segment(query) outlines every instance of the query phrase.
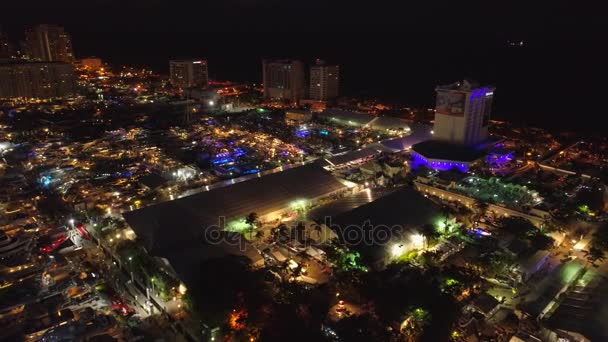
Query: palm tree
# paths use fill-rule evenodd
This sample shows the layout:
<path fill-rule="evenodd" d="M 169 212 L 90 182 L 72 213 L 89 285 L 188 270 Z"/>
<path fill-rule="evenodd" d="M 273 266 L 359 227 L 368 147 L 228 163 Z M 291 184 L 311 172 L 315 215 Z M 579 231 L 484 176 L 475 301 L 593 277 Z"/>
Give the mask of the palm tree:
<path fill-rule="evenodd" d="M 250 240 L 253 236 L 253 231 L 258 222 L 258 215 L 256 212 L 252 212 L 246 216 L 245 221 L 250 227 Z"/>
<path fill-rule="evenodd" d="M 289 233 L 289 229 L 286 224 L 282 223 L 278 226 L 278 229 L 279 235 L 283 236 L 287 236 Z"/>
<path fill-rule="evenodd" d="M 436 231 L 434 226 L 430 224 L 424 224 L 421 228 L 421 234 L 424 238 L 425 244 L 425 249 L 428 249 L 429 243 L 429 242 L 434 240 L 437 236 L 437 231 Z"/>
<path fill-rule="evenodd" d="M 594 246 L 603 251 L 607 251 L 608 249 L 608 225 L 606 224 L 601 225 L 603 226 L 598 227 L 596 231 L 593 233 L 593 237 L 592 242 Z"/>
<path fill-rule="evenodd" d="M 449 220 L 452 215 L 452 208 L 446 205 L 442 205 L 441 210 L 442 214 L 444 218 L 443 226 L 444 232 L 442 233 L 447 233 L 448 231 L 448 224 Z"/>
<path fill-rule="evenodd" d="M 604 251 L 594 246 L 592 246 L 589 250 L 588 255 L 587 253 L 587 258 L 592 264 L 599 260 L 604 260 L 605 258 Z"/>

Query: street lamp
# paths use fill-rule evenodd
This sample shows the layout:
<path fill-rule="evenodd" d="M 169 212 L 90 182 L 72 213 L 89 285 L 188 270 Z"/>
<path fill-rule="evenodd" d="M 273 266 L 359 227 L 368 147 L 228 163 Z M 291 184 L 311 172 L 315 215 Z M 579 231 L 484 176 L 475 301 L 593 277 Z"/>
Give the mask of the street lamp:
<path fill-rule="evenodd" d="M 403 244 L 396 244 L 392 246 L 391 252 L 393 256 L 394 257 L 398 257 L 402 255 L 403 253 Z"/>
<path fill-rule="evenodd" d="M 153 296 L 155 291 L 154 286 L 154 281 L 155 281 L 154 277 L 151 277 L 150 280 L 152 290 L 152 294 Z"/>
<path fill-rule="evenodd" d="M 413 243 L 415 247 L 420 248 L 422 248 L 424 244 L 424 236 L 420 234 L 413 234 L 411 237 Z"/>
<path fill-rule="evenodd" d="M 130 272 L 131 277 L 131 281 L 134 285 L 134 279 L 132 263 L 132 256 L 130 256 L 128 257 Z"/>

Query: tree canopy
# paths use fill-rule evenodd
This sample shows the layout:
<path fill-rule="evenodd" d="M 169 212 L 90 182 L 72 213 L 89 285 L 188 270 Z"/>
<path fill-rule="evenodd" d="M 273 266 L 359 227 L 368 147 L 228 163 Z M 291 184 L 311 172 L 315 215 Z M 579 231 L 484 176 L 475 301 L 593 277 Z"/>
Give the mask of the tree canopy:
<path fill-rule="evenodd" d="M 508 231 L 516 236 L 521 236 L 519 237 L 527 236 L 536 231 L 537 229 L 531 222 L 523 218 L 509 216 L 511 217 L 504 217 L 499 220 L 499 223 L 502 229 L 508 230 Z"/>
<path fill-rule="evenodd" d="M 608 224 L 604 224 L 597 228 L 597 229 L 594 233 L 592 239 L 592 245 L 598 249 L 604 251 L 604 252 L 608 251 Z"/>

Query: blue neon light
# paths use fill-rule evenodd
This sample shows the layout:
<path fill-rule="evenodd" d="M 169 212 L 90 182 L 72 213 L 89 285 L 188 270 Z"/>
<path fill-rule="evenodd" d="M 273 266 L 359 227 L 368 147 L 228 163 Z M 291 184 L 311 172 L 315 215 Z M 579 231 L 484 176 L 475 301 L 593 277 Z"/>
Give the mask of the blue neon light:
<path fill-rule="evenodd" d="M 219 165 L 228 163 L 236 161 L 232 158 L 215 158 L 210 162 L 215 165 Z"/>
<path fill-rule="evenodd" d="M 246 154 L 246 152 L 240 148 L 236 148 L 233 154 L 234 157 L 239 157 Z"/>
<path fill-rule="evenodd" d="M 50 185 L 52 177 L 49 175 L 47 176 L 42 176 L 40 180 L 40 182 L 44 187 L 48 187 Z"/>
<path fill-rule="evenodd" d="M 468 168 L 467 164 L 463 163 L 454 162 L 434 161 L 429 161 L 423 156 L 416 153 L 412 153 L 413 158 L 414 156 L 414 161 L 412 165 L 415 169 L 422 165 L 429 168 L 436 170 L 445 171 L 450 170 L 456 168 L 462 172 L 466 172 Z"/>
<path fill-rule="evenodd" d="M 296 136 L 302 137 L 306 137 L 311 133 L 307 130 L 296 130 L 295 135 L 296 133 Z"/>

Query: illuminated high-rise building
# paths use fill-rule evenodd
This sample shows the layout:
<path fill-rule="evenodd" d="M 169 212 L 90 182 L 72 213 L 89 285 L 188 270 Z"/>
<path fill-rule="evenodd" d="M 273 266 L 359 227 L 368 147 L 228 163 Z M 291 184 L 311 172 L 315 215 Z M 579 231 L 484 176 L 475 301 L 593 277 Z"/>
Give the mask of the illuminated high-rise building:
<path fill-rule="evenodd" d="M 170 60 L 170 81 L 172 85 L 182 88 L 197 87 L 202 87 L 204 88 L 208 86 L 208 65 L 206 60 L 200 59 L 194 59 L 190 60 Z"/>
<path fill-rule="evenodd" d="M 305 87 L 304 70 L 302 62 L 297 60 L 263 60 L 263 72 L 264 94 L 264 98 L 275 100 L 297 102 L 304 97 Z"/>
<path fill-rule="evenodd" d="M 487 139 L 488 135 L 488 127 L 494 89 L 493 87 L 485 86 L 481 86 L 466 80 L 463 81 L 436 87 L 436 107 L 434 125 L 434 139 L 451 143 L 469 145 L 473 145 Z"/>
<path fill-rule="evenodd" d="M 464 81 L 436 87 L 437 95 L 432 139 L 418 143 L 412 146 L 412 155 L 414 159 L 414 165 L 424 165 L 433 169 L 448 170 L 455 168 L 465 172 L 471 164 L 478 160 L 485 154 L 483 150 L 488 138 L 488 127 L 493 95 L 495 88 L 488 86 L 480 86 L 470 81 Z"/>
<path fill-rule="evenodd" d="M 73 94 L 75 89 L 75 77 L 73 67 L 71 64 L 59 62 L 32 62 L 14 61 L 12 62 L 0 63 L 0 98 L 30 98 L 45 99 L 63 97 L 68 96 Z"/>
<path fill-rule="evenodd" d="M 5 33 L 0 29 L 0 60 L 14 58 L 14 50 L 12 45 L 9 39 L 7 34 Z"/>
<path fill-rule="evenodd" d="M 338 96 L 339 82 L 339 65 L 327 65 L 324 61 L 316 60 L 316 64 L 310 67 L 310 82 L 309 95 L 310 99 L 318 101 L 326 101 L 334 99 Z"/>
<path fill-rule="evenodd" d="M 26 30 L 24 44 L 25 54 L 30 60 L 37 61 L 60 62 L 71 63 L 75 60 L 70 36 L 65 32 L 63 27 L 43 24 L 31 27 Z"/>

